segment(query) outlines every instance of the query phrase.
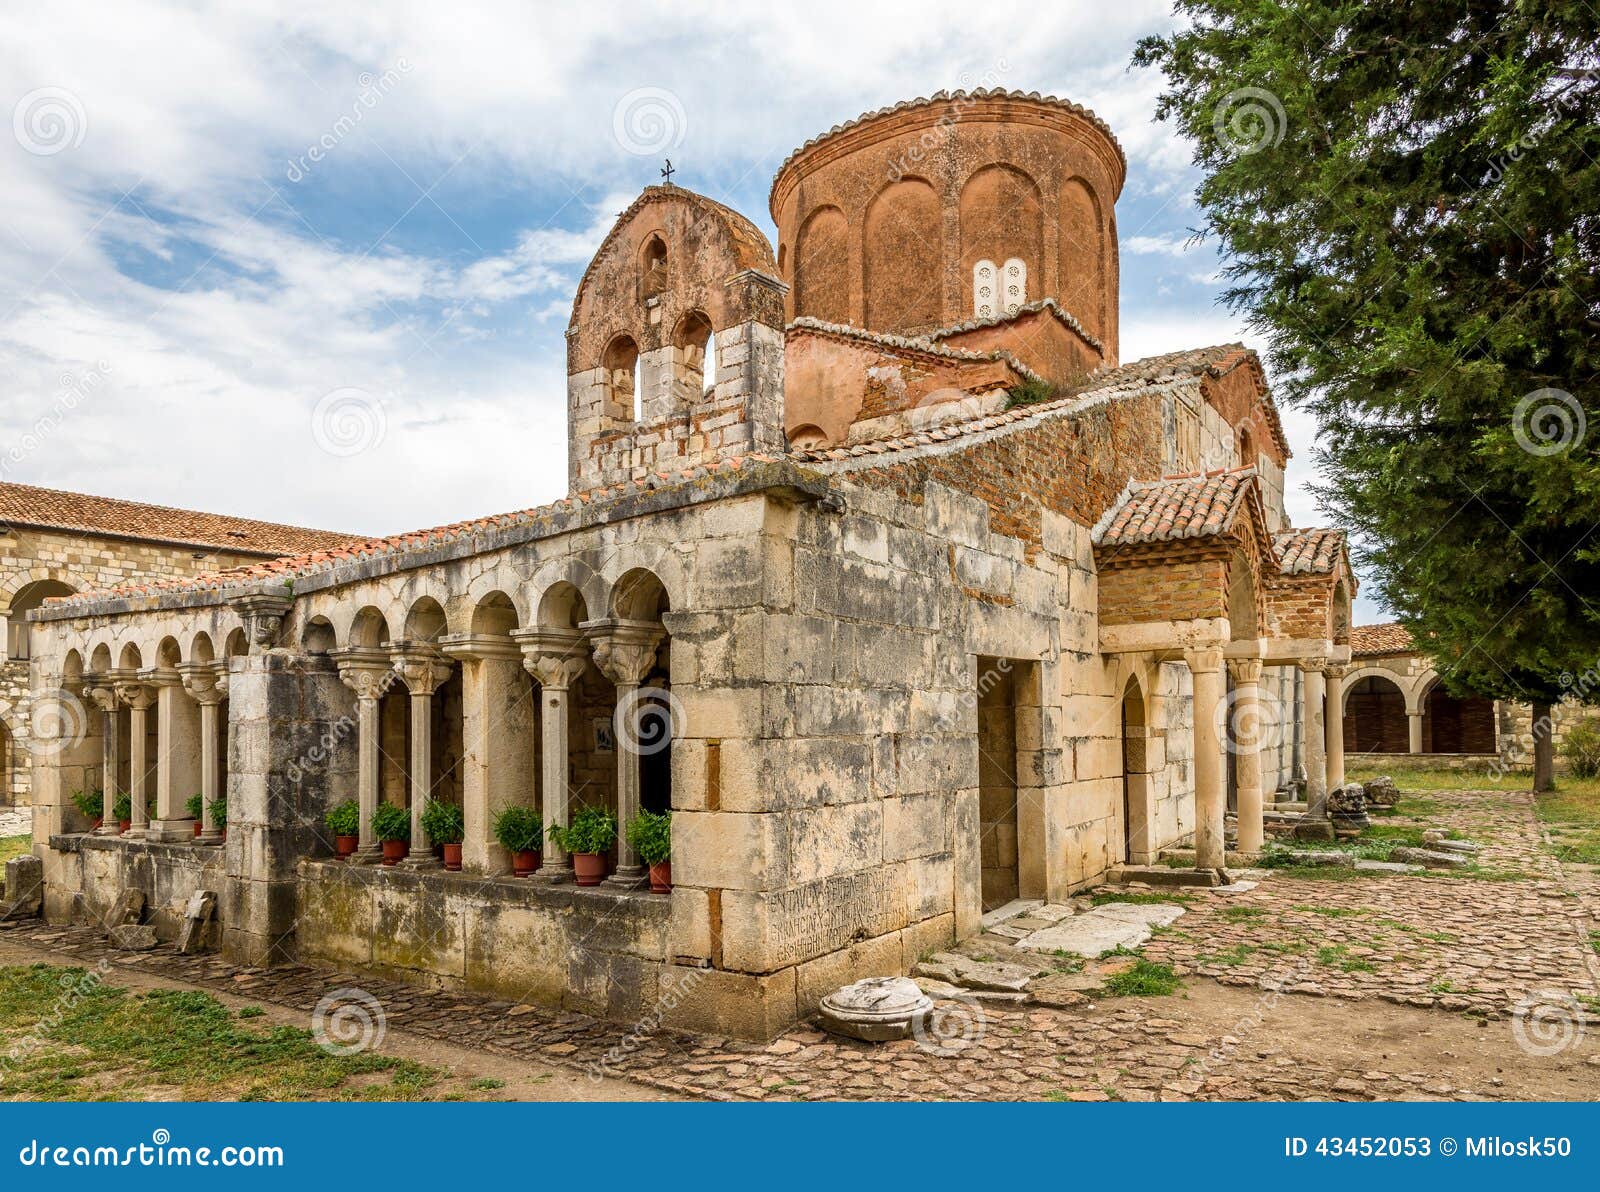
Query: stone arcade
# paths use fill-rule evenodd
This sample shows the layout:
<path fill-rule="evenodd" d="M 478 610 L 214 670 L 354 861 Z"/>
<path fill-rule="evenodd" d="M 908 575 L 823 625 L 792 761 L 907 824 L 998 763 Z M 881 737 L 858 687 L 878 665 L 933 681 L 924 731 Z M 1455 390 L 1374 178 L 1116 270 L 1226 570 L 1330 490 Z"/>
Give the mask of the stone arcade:
<path fill-rule="evenodd" d="M 1288 448 L 1258 360 L 1238 344 L 1119 362 L 1115 204 L 1126 163 L 1108 127 L 1075 103 L 983 91 L 907 102 L 829 130 L 786 160 L 771 190 L 779 253 L 745 217 L 676 185 L 650 186 L 618 220 L 579 284 L 568 331 L 569 496 L 543 507 L 186 578 L 73 594 L 32 612 L 35 685 L 85 693 L 99 715 L 36 764 L 36 838 L 51 921 L 103 914 L 125 889 L 141 889 L 166 940 L 195 890 L 215 891 L 222 949 L 243 964 L 296 960 L 460 986 L 625 1020 L 659 1012 L 666 1025 L 769 1038 L 853 979 L 900 975 L 1013 898 L 1054 900 L 1192 840 L 1202 880 L 1218 880 L 1231 813 L 1241 852 L 1260 848 L 1267 792 L 1303 792 L 1314 817 L 1344 775 L 1339 716 L 1353 582 L 1342 533 L 1288 526 L 1281 501 Z M 489 828 L 498 809 L 520 802 L 561 823 L 579 806 L 673 809 L 672 893 L 648 894 L 629 845 L 618 843 L 607 884 L 579 889 L 554 847 L 536 880 L 516 879 Z M 418 817 L 428 797 L 460 803 L 466 823 L 463 873 L 432 866 Z M 87 783 L 132 794 L 134 825 L 127 835 L 88 834 L 64 794 Z M 412 864 L 374 867 L 369 815 L 381 800 L 412 809 Z M 322 812 L 353 797 L 364 811 L 357 863 L 335 861 Z M 209 821 L 196 838 L 183 803 L 192 791 L 227 792 L 226 840 Z"/>

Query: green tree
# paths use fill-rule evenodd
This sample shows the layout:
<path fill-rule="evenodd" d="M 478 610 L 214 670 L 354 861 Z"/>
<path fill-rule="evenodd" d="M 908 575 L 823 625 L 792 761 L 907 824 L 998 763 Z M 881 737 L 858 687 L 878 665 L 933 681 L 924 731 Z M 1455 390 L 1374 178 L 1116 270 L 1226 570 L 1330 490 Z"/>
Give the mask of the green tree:
<path fill-rule="evenodd" d="M 1438 664 L 1452 690 L 1533 702 L 1537 719 L 1570 690 L 1593 702 L 1600 686 L 1581 679 L 1600 668 L 1600 425 L 1595 406 L 1600 299 L 1600 19 L 1590 4 L 1494 0 L 1308 4 L 1275 0 L 1179 0 L 1180 29 L 1139 43 L 1134 62 L 1162 69 L 1168 82 L 1157 111 L 1194 141 L 1204 236 L 1216 236 L 1228 257 L 1226 301 L 1265 336 L 1285 400 L 1318 416 L 1322 503 L 1355 532 L 1357 555 L 1386 603 Z M 1536 749 L 1535 787 L 1548 788 L 1552 753 L 1547 732 Z"/>

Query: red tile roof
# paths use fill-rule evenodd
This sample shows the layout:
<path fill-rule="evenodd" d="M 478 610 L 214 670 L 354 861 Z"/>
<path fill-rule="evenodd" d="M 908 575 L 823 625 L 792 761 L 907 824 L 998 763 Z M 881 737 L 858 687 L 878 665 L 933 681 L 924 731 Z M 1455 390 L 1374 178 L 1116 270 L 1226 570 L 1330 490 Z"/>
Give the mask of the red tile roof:
<path fill-rule="evenodd" d="M 331 547 L 349 541 L 352 535 L 196 511 L 186 510 L 13 483 L 0 483 L 0 523 L 28 527 L 222 550 L 235 553 L 270 557 Z"/>
<path fill-rule="evenodd" d="M 1397 623 L 1382 624 L 1351 627 L 1350 633 L 1350 647 L 1353 656 L 1365 656 L 1414 652 L 1414 647 L 1410 633 L 1405 627 Z"/>
<path fill-rule="evenodd" d="M 1331 528 L 1303 528 L 1284 531 L 1274 536 L 1274 546 L 1280 558 L 1280 569 L 1283 574 L 1327 574 L 1332 572 L 1346 551 L 1346 536 L 1344 531 Z"/>
<path fill-rule="evenodd" d="M 1259 486 L 1255 468 L 1167 477 L 1157 481 L 1133 481 L 1092 531 L 1096 547 L 1129 546 L 1142 543 L 1167 542 L 1226 534 L 1232 529 L 1240 512 L 1254 499 L 1259 504 Z"/>

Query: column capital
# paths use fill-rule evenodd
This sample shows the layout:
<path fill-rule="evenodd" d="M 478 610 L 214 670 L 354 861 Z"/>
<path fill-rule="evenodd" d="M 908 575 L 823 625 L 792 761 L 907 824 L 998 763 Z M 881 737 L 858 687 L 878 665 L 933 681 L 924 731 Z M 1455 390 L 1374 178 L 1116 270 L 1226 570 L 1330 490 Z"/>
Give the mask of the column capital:
<path fill-rule="evenodd" d="M 522 650 L 516 642 L 504 634 L 474 633 L 461 633 L 441 637 L 437 643 L 439 650 L 448 657 L 462 661 L 480 661 L 494 659 L 520 661 L 522 657 Z"/>
<path fill-rule="evenodd" d="M 433 643 L 416 640 L 403 640 L 391 643 L 390 656 L 394 670 L 413 697 L 430 695 L 450 676 L 451 668 L 448 661 Z"/>
<path fill-rule="evenodd" d="M 156 691 L 140 681 L 118 681 L 115 688 L 118 699 L 124 704 L 137 711 L 145 711 L 156 703 Z"/>
<path fill-rule="evenodd" d="M 138 681 L 148 686 L 157 688 L 168 687 L 178 687 L 182 685 L 184 679 L 176 667 L 164 666 L 157 666 L 142 669 L 137 672 Z"/>
<path fill-rule="evenodd" d="M 93 702 L 102 712 L 115 712 L 118 702 L 116 690 L 106 675 L 85 675 L 82 681 L 81 694 Z"/>
<path fill-rule="evenodd" d="M 1203 673 L 1216 672 L 1222 668 L 1223 652 L 1220 647 L 1185 649 L 1183 655 L 1184 660 L 1191 672 Z"/>
<path fill-rule="evenodd" d="M 203 706 L 219 704 L 227 693 L 227 660 L 210 661 L 193 661 L 179 664 L 177 670 L 185 687 L 196 701 Z"/>
<path fill-rule="evenodd" d="M 393 669 L 389 653 L 383 647 L 349 646 L 328 651 L 329 657 L 335 662 L 341 681 L 355 693 L 359 699 L 379 699 L 384 692 L 387 677 Z"/>
<path fill-rule="evenodd" d="M 666 637 L 664 626 L 657 622 L 607 618 L 583 623 L 581 627 L 591 639 L 595 664 L 614 684 L 637 684 L 649 673 L 658 649 Z"/>
<path fill-rule="evenodd" d="M 1329 668 L 1329 660 L 1324 657 L 1309 657 L 1298 659 L 1296 664 L 1302 672 L 1322 673 Z"/>
<path fill-rule="evenodd" d="M 1341 681 L 1355 668 L 1347 663 L 1329 661 L 1324 668 L 1327 678 L 1334 681 Z"/>
<path fill-rule="evenodd" d="M 1229 658 L 1226 663 L 1229 675 L 1236 686 L 1255 685 L 1259 683 L 1263 669 L 1263 661 L 1259 658 Z"/>
<path fill-rule="evenodd" d="M 565 689 L 581 675 L 589 660 L 589 647 L 582 632 L 575 629 L 552 627 L 535 627 L 530 629 L 513 630 L 511 636 L 521 649 L 524 666 L 545 689 Z"/>
<path fill-rule="evenodd" d="M 276 644 L 283 620 L 293 605 L 293 598 L 289 595 L 266 593 L 256 593 L 242 596 L 229 601 L 229 605 L 241 616 L 252 648 L 268 649 Z"/>

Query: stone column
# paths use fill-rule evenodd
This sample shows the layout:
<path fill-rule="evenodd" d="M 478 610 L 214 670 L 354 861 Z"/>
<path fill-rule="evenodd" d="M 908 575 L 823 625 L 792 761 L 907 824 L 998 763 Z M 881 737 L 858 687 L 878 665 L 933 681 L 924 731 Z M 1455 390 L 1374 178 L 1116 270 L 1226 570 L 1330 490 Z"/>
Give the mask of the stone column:
<path fill-rule="evenodd" d="M 1259 687 L 1263 664 L 1259 658 L 1229 659 L 1227 666 L 1235 688 L 1231 719 L 1233 731 L 1230 737 L 1234 754 L 1237 794 L 1238 852 L 1259 853 L 1264 843 L 1263 796 L 1261 776 L 1260 733 L 1264 709 Z"/>
<path fill-rule="evenodd" d="M 617 816 L 619 828 L 616 868 L 607 883 L 623 886 L 637 886 L 647 877 L 626 837 L 627 826 L 639 813 L 639 756 L 634 728 L 639 714 L 639 686 L 649 672 L 666 634 L 661 624 L 612 618 L 584 623 L 582 628 L 590 634 L 596 666 L 616 685 L 617 704 L 614 717 L 617 765 Z"/>
<path fill-rule="evenodd" d="M 493 836 L 494 819 L 505 806 L 535 801 L 532 691 L 523 670 L 523 650 L 506 634 L 468 633 L 440 638 L 439 646 L 445 655 L 461 662 L 463 690 L 463 757 L 462 778 L 464 830 L 462 864 L 465 871 L 479 873 L 504 873 L 510 869 L 510 857 Z"/>
<path fill-rule="evenodd" d="M 588 664 L 588 648 L 580 631 L 562 628 L 539 628 L 512 632 L 522 649 L 524 665 L 540 685 L 541 772 L 540 777 L 541 817 L 546 828 L 567 823 L 569 784 L 570 689 Z M 541 868 L 534 878 L 547 883 L 560 883 L 571 879 L 571 860 L 547 834 Z"/>
<path fill-rule="evenodd" d="M 1330 791 L 1345 785 L 1344 741 L 1343 730 L 1343 702 L 1344 680 L 1351 668 L 1347 665 L 1329 663 L 1325 670 L 1327 786 Z"/>
<path fill-rule="evenodd" d="M 357 798 L 359 811 L 358 848 L 352 860 L 360 865 L 381 863 L 381 848 L 374 835 L 371 821 L 380 801 L 381 726 L 379 716 L 380 700 L 394 678 L 387 654 L 381 648 L 353 646 L 329 652 L 336 662 L 341 681 L 357 696 L 357 735 L 358 757 Z"/>
<path fill-rule="evenodd" d="M 439 684 L 449 677 L 450 667 L 431 643 L 416 641 L 396 642 L 391 651 L 395 671 L 406 685 L 410 696 L 409 753 L 409 793 L 412 829 L 409 855 L 403 864 L 411 868 L 434 868 L 441 864 L 433 854 L 422 824 L 422 816 L 431 789 L 432 755 L 431 716 L 433 695 Z"/>
<path fill-rule="evenodd" d="M 1304 763 L 1307 777 L 1306 786 L 1307 818 L 1326 819 L 1327 775 L 1325 746 L 1326 740 L 1324 708 L 1325 704 L 1324 670 L 1327 664 L 1325 659 L 1305 659 L 1298 664 L 1302 673 L 1302 721 L 1304 728 Z"/>
<path fill-rule="evenodd" d="M 114 809 L 118 786 L 119 734 L 118 700 L 115 688 L 97 681 L 85 685 L 84 692 L 100 711 L 102 722 L 102 825 L 96 834 L 110 837 L 119 834 Z"/>
<path fill-rule="evenodd" d="M 178 668 L 185 686 L 199 707 L 201 823 L 202 827 L 198 842 L 208 844 L 221 843 L 222 834 L 215 822 L 213 807 L 220 795 L 220 759 L 223 727 L 220 723 L 219 710 L 227 691 L 227 660 L 181 663 Z"/>
<path fill-rule="evenodd" d="M 184 690 L 183 677 L 176 668 L 157 667 L 140 672 L 140 677 L 156 691 L 157 740 L 155 813 L 146 834 L 148 839 L 169 842 L 193 840 L 193 820 L 187 813 L 186 802 L 200 787 L 200 742 L 199 707 Z"/>
<path fill-rule="evenodd" d="M 155 694 L 146 686 L 137 682 L 121 682 L 117 688 L 118 698 L 130 708 L 130 769 L 129 773 L 131 810 L 131 824 L 128 835 L 135 839 L 143 839 L 147 834 L 147 729 L 146 714 L 156 700 Z"/>
<path fill-rule="evenodd" d="M 1221 649 L 1185 650 L 1185 659 L 1193 678 L 1193 720 L 1196 815 L 1195 840 L 1197 869 L 1215 871 L 1225 868 L 1226 787 L 1222 765 L 1222 748 L 1219 736 L 1224 695 Z"/>
<path fill-rule="evenodd" d="M 1407 710 L 1408 728 L 1408 753 L 1413 754 L 1419 754 L 1423 752 L 1423 711 L 1419 709 L 1414 711 Z"/>

